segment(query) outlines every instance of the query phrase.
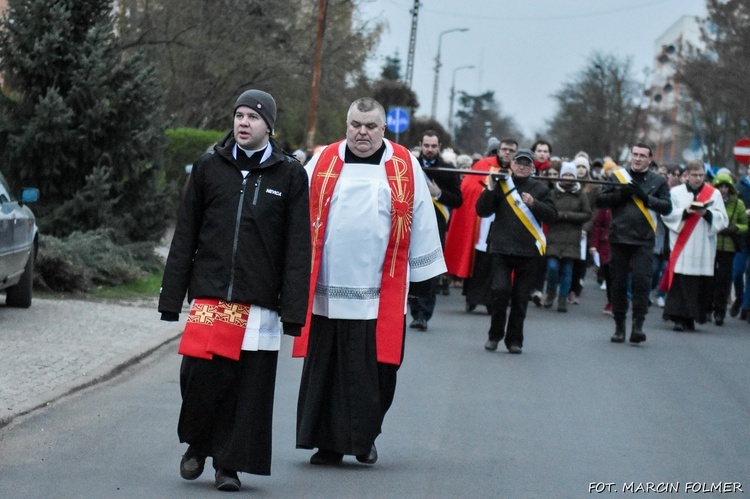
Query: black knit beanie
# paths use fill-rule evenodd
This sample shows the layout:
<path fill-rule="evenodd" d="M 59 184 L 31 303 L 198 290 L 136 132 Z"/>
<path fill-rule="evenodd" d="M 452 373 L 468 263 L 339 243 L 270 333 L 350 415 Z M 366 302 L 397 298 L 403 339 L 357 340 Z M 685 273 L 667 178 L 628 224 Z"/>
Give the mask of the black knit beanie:
<path fill-rule="evenodd" d="M 254 90 L 248 90 L 242 93 L 237 100 L 234 107 L 233 114 L 235 113 L 238 107 L 243 106 L 249 107 L 256 111 L 264 119 L 270 130 L 270 134 L 274 135 L 274 127 L 276 116 L 276 105 L 275 101 L 271 95 L 263 91 L 252 89 Z"/>

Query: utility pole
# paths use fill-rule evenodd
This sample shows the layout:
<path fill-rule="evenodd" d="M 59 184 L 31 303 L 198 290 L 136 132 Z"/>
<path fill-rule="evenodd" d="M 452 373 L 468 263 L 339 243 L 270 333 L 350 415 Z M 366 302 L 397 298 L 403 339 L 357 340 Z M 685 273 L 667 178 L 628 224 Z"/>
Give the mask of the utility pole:
<path fill-rule="evenodd" d="M 412 21 L 408 55 L 405 79 L 406 84 L 411 90 L 413 76 L 415 48 L 416 42 L 418 19 L 420 0 L 414 0 L 414 5 L 411 11 L 412 17 Z"/>
<path fill-rule="evenodd" d="M 446 30 L 440 33 L 438 39 L 438 49 L 435 61 L 436 62 L 435 69 L 431 114 L 432 119 L 436 119 L 437 101 L 438 96 L 439 74 L 441 65 L 441 53 L 442 37 L 446 34 L 454 32 L 464 32 L 468 31 L 468 28 L 455 28 Z"/>
<path fill-rule="evenodd" d="M 309 120 L 306 147 L 308 154 L 312 152 L 314 148 L 315 125 L 317 102 L 319 81 L 320 77 L 320 65 L 323 41 L 325 29 L 325 22 L 327 6 L 327 0 L 319 0 L 317 31 L 314 59 L 312 82 L 312 92 L 310 106 Z"/>

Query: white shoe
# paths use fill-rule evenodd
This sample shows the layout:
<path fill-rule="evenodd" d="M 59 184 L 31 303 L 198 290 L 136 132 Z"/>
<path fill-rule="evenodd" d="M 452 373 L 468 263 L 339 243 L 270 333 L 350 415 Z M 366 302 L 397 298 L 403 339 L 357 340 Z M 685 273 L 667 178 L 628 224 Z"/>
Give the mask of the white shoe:
<path fill-rule="evenodd" d="M 600 286 L 601 291 L 602 290 L 606 290 L 607 289 L 606 282 L 607 281 L 603 281 Z"/>
<path fill-rule="evenodd" d="M 658 307 L 663 308 L 665 307 L 665 301 L 664 297 L 660 296 L 657 298 L 657 302 L 656 302 Z"/>

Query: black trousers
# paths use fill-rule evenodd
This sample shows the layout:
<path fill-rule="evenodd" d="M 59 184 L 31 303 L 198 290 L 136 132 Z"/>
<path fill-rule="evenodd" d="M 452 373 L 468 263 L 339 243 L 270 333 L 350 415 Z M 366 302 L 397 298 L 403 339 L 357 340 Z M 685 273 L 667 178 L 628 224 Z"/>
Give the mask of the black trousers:
<path fill-rule="evenodd" d="M 611 294 L 613 314 L 616 322 L 624 321 L 629 307 L 628 298 L 628 288 L 629 274 L 632 302 L 632 313 L 634 321 L 643 321 L 648 311 L 651 282 L 653 267 L 652 261 L 654 249 L 650 246 L 640 246 L 625 244 L 611 244 L 610 270 L 612 277 L 612 287 Z"/>
<path fill-rule="evenodd" d="M 492 257 L 492 283 L 491 287 L 492 305 L 492 315 L 489 339 L 500 341 L 504 336 L 506 346 L 514 345 L 523 346 L 523 327 L 530 295 L 533 291 L 537 278 L 541 257 L 504 255 L 494 253 Z M 510 302 L 510 313 L 506 310 Z"/>
<path fill-rule="evenodd" d="M 722 318 L 726 316 L 726 310 L 729 297 L 731 291 L 733 267 L 735 252 L 716 251 L 713 285 L 713 311 Z"/>

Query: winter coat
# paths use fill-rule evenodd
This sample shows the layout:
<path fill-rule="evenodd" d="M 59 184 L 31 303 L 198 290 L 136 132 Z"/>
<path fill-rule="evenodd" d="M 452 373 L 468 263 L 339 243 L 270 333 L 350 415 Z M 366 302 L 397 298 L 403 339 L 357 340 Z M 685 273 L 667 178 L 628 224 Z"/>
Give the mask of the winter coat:
<path fill-rule="evenodd" d="M 481 193 L 476 205 L 477 214 L 481 217 L 488 217 L 494 213 L 496 218 L 492 224 L 488 238 L 488 252 L 517 256 L 539 256 L 535 238 L 523 224 L 509 204 L 499 184 L 492 190 L 486 189 Z M 529 209 L 539 223 L 552 223 L 556 219 L 557 211 L 551 196 L 551 192 L 544 183 L 531 177 L 519 178 L 514 176 L 513 181 L 519 194 L 528 193 L 536 200 Z"/>
<path fill-rule="evenodd" d="M 610 208 L 612 212 L 612 221 L 609 240 L 611 244 L 625 244 L 653 248 L 655 244 L 655 233 L 645 215 L 636 204 L 632 196 L 621 186 L 604 186 L 596 201 L 597 208 Z M 672 209 L 672 204 L 669 187 L 665 179 L 658 174 L 649 170 L 642 172 L 636 172 L 628 169 L 634 183 L 638 184 L 648 196 L 647 208 L 653 211 L 658 215 L 668 215 Z"/>
<path fill-rule="evenodd" d="M 590 248 L 595 248 L 599 256 L 601 265 L 609 264 L 610 256 L 609 234 L 611 222 L 611 210 L 606 208 L 596 210 L 593 220 L 592 230 L 589 239 L 588 244 Z"/>
<path fill-rule="evenodd" d="M 176 314 L 181 311 L 186 295 L 189 301 L 195 298 L 216 298 L 227 301 L 261 306 L 278 312 L 284 325 L 304 325 L 306 317 L 311 259 L 308 180 L 306 172 L 296 159 L 285 155 L 272 139 L 272 155 L 260 165 L 250 167 L 248 175 L 244 178 L 233 155 L 235 141 L 231 132 L 212 151 L 201 156 L 193 166 L 176 227 L 165 269 L 158 307 L 160 312 Z"/>
<path fill-rule="evenodd" d="M 549 225 L 546 233 L 547 243 L 547 257 L 581 259 L 581 243 L 583 227 L 592 217 L 592 213 L 586 193 L 578 184 L 570 191 L 563 190 L 561 183 L 558 183 L 551 195 L 557 211 L 557 216 L 554 222 Z"/>
<path fill-rule="evenodd" d="M 737 190 L 734 185 L 731 176 L 725 173 L 720 173 L 716 175 L 713 183 L 714 187 L 727 183 L 730 187 L 730 193 L 728 198 L 725 202 L 725 209 L 730 222 L 728 227 L 719 232 L 717 240 L 717 251 L 735 252 L 740 250 L 741 241 L 748 229 L 748 221 L 745 209 L 745 205 L 738 195 Z"/>

